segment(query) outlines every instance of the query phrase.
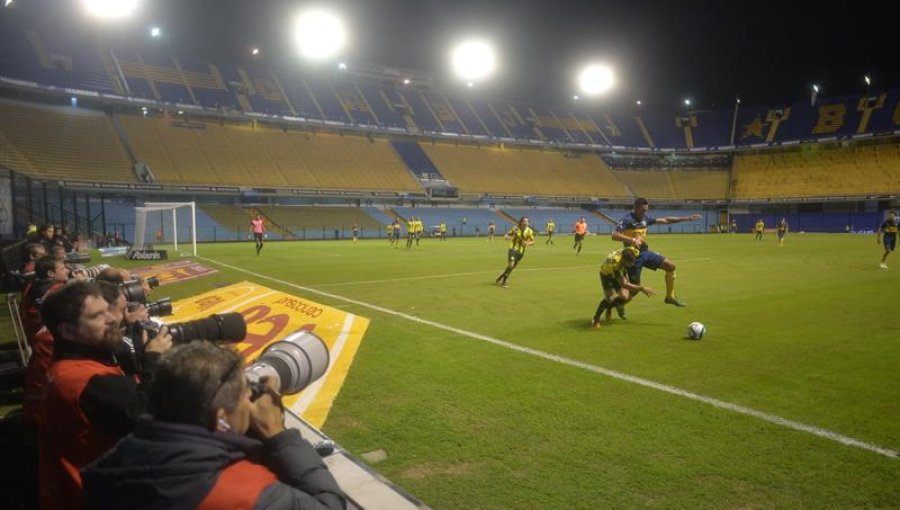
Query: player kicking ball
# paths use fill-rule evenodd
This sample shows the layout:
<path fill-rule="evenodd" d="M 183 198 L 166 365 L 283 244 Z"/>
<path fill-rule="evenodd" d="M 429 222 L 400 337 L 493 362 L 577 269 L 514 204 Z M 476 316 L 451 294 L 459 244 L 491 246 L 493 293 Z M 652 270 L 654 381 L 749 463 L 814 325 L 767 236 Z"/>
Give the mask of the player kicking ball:
<path fill-rule="evenodd" d="M 648 297 L 655 295 L 653 289 L 644 286 L 633 284 L 628 280 L 628 270 L 636 265 L 637 257 L 637 250 L 629 247 L 620 249 L 610 253 L 600 268 L 600 279 L 604 297 L 599 304 L 591 324 L 595 328 L 599 328 L 602 316 L 605 310 L 607 322 L 609 320 L 612 309 L 622 307 L 637 293 L 643 293 Z M 625 319 L 624 309 L 619 314 L 621 318 Z"/>

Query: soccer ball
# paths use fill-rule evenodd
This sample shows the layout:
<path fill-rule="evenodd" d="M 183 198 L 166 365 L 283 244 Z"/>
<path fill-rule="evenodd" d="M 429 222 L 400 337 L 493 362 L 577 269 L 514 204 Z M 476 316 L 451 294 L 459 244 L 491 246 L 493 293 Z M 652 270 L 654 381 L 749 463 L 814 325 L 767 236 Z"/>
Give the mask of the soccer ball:
<path fill-rule="evenodd" d="M 696 321 L 692 322 L 688 325 L 687 332 L 689 338 L 694 340 L 698 340 L 702 339 L 706 332 L 706 328 L 705 325 Z"/>

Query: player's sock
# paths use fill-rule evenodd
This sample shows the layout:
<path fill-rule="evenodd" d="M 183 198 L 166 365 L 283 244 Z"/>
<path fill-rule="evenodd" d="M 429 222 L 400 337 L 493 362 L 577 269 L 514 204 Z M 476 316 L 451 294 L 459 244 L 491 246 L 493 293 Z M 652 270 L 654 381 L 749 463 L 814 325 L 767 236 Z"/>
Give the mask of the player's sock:
<path fill-rule="evenodd" d="M 666 299 L 675 299 L 675 270 L 671 271 L 667 271 L 665 275 L 666 289 Z"/>

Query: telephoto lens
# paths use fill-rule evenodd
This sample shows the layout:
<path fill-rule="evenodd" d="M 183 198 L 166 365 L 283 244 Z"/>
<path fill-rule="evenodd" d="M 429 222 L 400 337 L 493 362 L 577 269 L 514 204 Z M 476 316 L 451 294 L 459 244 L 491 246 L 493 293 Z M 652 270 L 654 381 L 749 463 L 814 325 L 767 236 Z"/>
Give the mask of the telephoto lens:
<path fill-rule="evenodd" d="M 152 317 L 159 317 L 171 315 L 173 313 L 173 309 L 170 297 L 160 299 L 155 302 L 146 304 L 148 315 Z"/>
<path fill-rule="evenodd" d="M 120 287 L 128 302 L 132 302 L 144 304 L 148 299 L 141 281 L 137 279 L 133 279 L 119 284 Z"/>
<path fill-rule="evenodd" d="M 149 277 L 143 280 L 144 281 L 145 281 L 151 289 L 158 287 L 160 283 L 158 278 L 156 277 Z"/>
<path fill-rule="evenodd" d="M 325 374 L 330 362 L 330 355 L 327 347 L 320 337 L 306 330 L 298 330 L 279 341 L 270 344 L 254 363 L 245 368 L 245 373 L 256 398 L 261 392 L 260 381 L 264 376 L 275 380 L 276 386 L 281 394 L 297 394 Z"/>
<path fill-rule="evenodd" d="M 100 264 L 95 266 L 84 268 L 77 268 L 72 271 L 73 276 L 82 276 L 88 279 L 93 279 L 97 277 L 102 271 L 110 267 L 109 265 L 105 264 Z"/>
<path fill-rule="evenodd" d="M 243 340 L 246 335 L 246 323 L 243 316 L 235 311 L 227 313 L 215 314 L 203 319 L 179 323 L 167 324 L 168 331 L 172 336 L 173 343 L 177 344 L 188 343 L 194 340 L 205 340 L 215 342 L 235 342 Z"/>

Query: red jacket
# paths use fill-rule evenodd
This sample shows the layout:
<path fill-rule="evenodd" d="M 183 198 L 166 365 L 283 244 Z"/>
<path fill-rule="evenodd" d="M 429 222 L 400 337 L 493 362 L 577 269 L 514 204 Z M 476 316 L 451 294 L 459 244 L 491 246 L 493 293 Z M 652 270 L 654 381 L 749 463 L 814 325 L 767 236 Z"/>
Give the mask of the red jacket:
<path fill-rule="evenodd" d="M 242 460 L 229 466 L 222 471 L 212 489 L 206 496 L 196 510 L 243 509 L 253 509 L 264 489 L 270 485 L 277 483 L 278 479 L 274 473 L 262 465 L 253 463 L 247 460 Z"/>
<path fill-rule="evenodd" d="M 80 397 L 91 378 L 100 375 L 125 376 L 119 366 L 112 366 L 90 359 L 62 359 L 52 364 L 47 375 L 47 385 L 41 420 L 39 484 L 41 496 L 41 509 L 83 508 L 80 469 L 111 448 L 121 436 L 107 432 L 92 425 L 80 404 Z"/>
<path fill-rule="evenodd" d="M 53 335 L 44 327 L 37 332 L 31 343 L 32 355 L 28 363 L 25 376 L 23 409 L 26 420 L 35 425 L 39 425 L 43 399 L 47 382 L 47 373 L 53 361 Z"/>

